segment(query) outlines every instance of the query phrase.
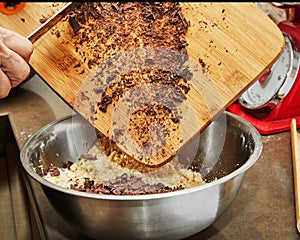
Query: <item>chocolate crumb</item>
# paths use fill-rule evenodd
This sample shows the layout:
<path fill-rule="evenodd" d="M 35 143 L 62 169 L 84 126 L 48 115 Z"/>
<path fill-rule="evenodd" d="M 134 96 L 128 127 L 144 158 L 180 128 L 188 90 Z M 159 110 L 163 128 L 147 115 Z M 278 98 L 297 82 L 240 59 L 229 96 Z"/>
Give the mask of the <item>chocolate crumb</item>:
<path fill-rule="evenodd" d="M 48 20 L 48 18 L 44 18 L 46 17 L 39 19 L 39 22 L 43 24 L 44 23 Z"/>
<path fill-rule="evenodd" d="M 52 168 L 51 166 L 48 170 L 49 173 L 50 171 L 50 175 L 53 176 L 59 176 L 60 174 L 60 172 L 58 168 L 54 166 Z"/>
<path fill-rule="evenodd" d="M 96 160 L 97 158 L 97 156 L 92 154 L 86 153 L 85 153 L 81 155 L 81 158 L 84 158 L 90 160 Z"/>

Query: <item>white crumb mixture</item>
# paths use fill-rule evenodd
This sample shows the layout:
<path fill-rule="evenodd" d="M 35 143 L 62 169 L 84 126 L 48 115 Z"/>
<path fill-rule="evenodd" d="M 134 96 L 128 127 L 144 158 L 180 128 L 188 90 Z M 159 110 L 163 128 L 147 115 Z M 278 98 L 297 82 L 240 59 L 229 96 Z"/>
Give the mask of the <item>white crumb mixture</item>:
<path fill-rule="evenodd" d="M 51 176 L 49 172 L 44 178 L 55 184 L 65 188 L 70 188 L 70 184 L 77 184 L 78 186 L 82 186 L 86 178 L 93 180 L 97 183 L 108 180 L 112 180 L 124 173 L 135 175 L 137 177 L 141 177 L 143 181 L 150 184 L 161 183 L 170 187 L 174 187 L 181 186 L 185 188 L 189 188 L 194 186 L 198 186 L 204 183 L 199 173 L 186 169 L 182 164 L 178 162 L 178 158 L 176 157 L 166 164 L 157 168 L 149 168 L 141 165 L 128 157 L 127 155 L 113 151 L 108 157 L 95 145 L 88 153 L 98 156 L 96 160 L 88 160 L 83 158 L 71 165 L 70 170 L 66 168 L 59 168 L 60 172 L 60 176 Z"/>

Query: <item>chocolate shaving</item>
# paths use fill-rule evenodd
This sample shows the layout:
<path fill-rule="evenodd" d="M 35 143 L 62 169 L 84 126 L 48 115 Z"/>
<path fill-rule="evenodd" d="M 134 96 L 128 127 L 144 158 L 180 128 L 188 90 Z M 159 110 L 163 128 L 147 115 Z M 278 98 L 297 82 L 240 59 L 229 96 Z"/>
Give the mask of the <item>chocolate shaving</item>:
<path fill-rule="evenodd" d="M 81 159 L 82 158 L 90 160 L 96 160 L 97 158 L 97 156 L 93 154 L 85 153 L 81 155 Z"/>
<path fill-rule="evenodd" d="M 78 191 L 98 194 L 121 195 L 140 195 L 151 194 L 164 193 L 176 191 L 184 189 L 182 186 L 172 188 L 164 185 L 165 184 L 159 183 L 153 184 L 145 183 L 142 179 L 130 174 L 123 173 L 123 174 L 110 181 L 103 181 L 99 183 L 96 183 L 88 178 L 85 178 L 84 186 L 80 186 L 72 184 L 70 186 L 71 189 Z"/>

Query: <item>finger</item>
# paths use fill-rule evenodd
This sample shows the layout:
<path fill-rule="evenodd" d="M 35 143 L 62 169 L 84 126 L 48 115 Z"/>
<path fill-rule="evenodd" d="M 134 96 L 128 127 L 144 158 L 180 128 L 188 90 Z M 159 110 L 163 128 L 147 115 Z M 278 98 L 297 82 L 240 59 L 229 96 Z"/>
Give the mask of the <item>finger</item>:
<path fill-rule="evenodd" d="M 16 86 L 28 77 L 30 73 L 30 68 L 28 64 L 23 58 L 13 51 L 11 50 L 0 40 L 0 65 L 1 69 L 7 76 L 10 82 L 11 87 L 15 87 Z"/>
<path fill-rule="evenodd" d="M 28 39 L 21 35 L 17 33 L 4 28 L 0 27 L 0 40 L 4 41 L 3 42 L 8 48 L 17 53 L 27 62 L 28 62 L 33 51 L 33 45 Z"/>
<path fill-rule="evenodd" d="M 0 69 L 0 98 L 5 98 L 9 94 L 11 87 L 10 81 L 6 74 Z"/>

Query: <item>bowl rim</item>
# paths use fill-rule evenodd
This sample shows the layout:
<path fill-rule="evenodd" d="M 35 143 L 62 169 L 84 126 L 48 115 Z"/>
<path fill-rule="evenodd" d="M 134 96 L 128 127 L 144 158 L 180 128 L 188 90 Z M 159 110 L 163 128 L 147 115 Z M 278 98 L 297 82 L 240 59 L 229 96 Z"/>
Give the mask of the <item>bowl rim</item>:
<path fill-rule="evenodd" d="M 249 168 L 253 166 L 255 162 L 259 159 L 262 151 L 262 143 L 261 136 L 257 129 L 251 124 L 247 121 L 241 117 L 228 111 L 223 112 L 228 116 L 234 118 L 246 126 L 254 140 L 255 144 L 253 151 L 249 158 L 245 163 L 235 170 L 227 175 L 210 182 L 197 186 L 171 192 L 163 193 L 152 194 L 138 195 L 115 195 L 88 193 L 65 188 L 57 185 L 48 181 L 38 174 L 33 169 L 29 164 L 25 162 L 26 156 L 26 152 L 28 148 L 29 143 L 43 132 L 52 126 L 69 118 L 73 116 L 73 113 L 58 119 L 47 124 L 32 135 L 30 137 L 25 143 L 21 149 L 20 153 L 20 157 L 21 163 L 27 174 L 31 177 L 36 181 L 44 186 L 63 193 L 80 197 L 97 199 L 108 200 L 120 200 L 118 201 L 139 200 L 143 201 L 146 200 L 153 200 L 165 198 L 170 198 L 187 194 L 189 194 L 215 186 L 222 184 L 240 175 L 245 173 Z"/>

